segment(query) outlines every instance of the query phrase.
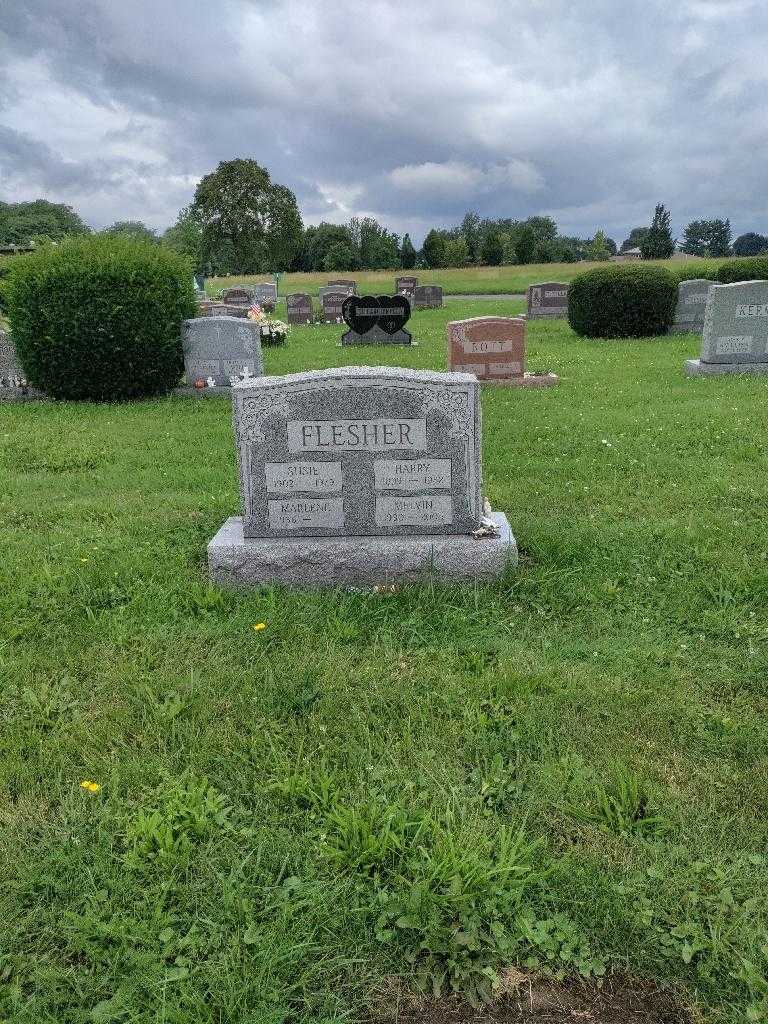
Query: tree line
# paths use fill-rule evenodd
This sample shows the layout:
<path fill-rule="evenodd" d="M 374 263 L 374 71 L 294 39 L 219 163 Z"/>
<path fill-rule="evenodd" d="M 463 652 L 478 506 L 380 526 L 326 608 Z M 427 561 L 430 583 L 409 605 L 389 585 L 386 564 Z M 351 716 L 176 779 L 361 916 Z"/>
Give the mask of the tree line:
<path fill-rule="evenodd" d="M 283 271 L 340 271 L 427 268 L 607 260 L 617 253 L 638 247 L 643 258 L 668 258 L 677 248 L 694 256 L 752 256 L 768 251 L 768 236 L 749 231 L 732 242 L 729 219 L 694 220 L 687 225 L 681 243 L 671 237 L 669 210 L 658 203 L 650 226 L 633 228 L 620 247 L 600 229 L 591 239 L 559 234 L 555 220 L 548 216 L 532 216 L 524 220 L 483 218 L 471 211 L 453 228 L 431 228 L 418 252 L 407 233 L 401 238 L 371 217 L 354 217 L 346 224 L 325 223 L 304 227 L 294 192 L 272 181 L 268 171 L 252 159 L 224 161 L 198 183 L 192 204 L 180 211 L 176 223 L 160 235 L 139 221 L 119 221 L 100 232 L 143 239 L 165 245 L 188 258 L 196 270 L 208 276 Z M 70 207 L 38 200 L 18 204 L 0 203 L 0 244 L 25 245 L 91 231 Z"/>

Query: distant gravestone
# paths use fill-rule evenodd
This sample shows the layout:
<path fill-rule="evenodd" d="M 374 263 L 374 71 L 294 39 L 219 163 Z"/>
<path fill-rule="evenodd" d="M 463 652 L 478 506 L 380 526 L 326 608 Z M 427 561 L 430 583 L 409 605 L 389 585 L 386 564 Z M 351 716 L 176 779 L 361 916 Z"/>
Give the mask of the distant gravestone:
<path fill-rule="evenodd" d="M 491 577 L 516 560 L 516 547 L 505 517 L 489 511 L 482 496 L 479 383 L 473 376 L 378 367 L 348 367 L 266 378 L 233 387 L 233 411 L 243 515 L 229 519 L 208 546 L 209 569 L 214 580 L 237 587 L 273 582 L 304 586 L 375 584 L 421 578 L 427 571 L 451 579 Z"/>
<path fill-rule="evenodd" d="M 227 288 L 222 291 L 221 302 L 226 305 L 249 306 L 253 304 L 256 300 L 256 294 L 255 289 L 249 286 L 241 286 L 239 285 Z"/>
<path fill-rule="evenodd" d="M 707 375 L 731 373 L 768 373 L 768 281 L 756 280 L 723 285 L 711 285 L 706 303 L 700 359 L 686 362 L 686 372 L 690 375 Z"/>
<path fill-rule="evenodd" d="M 312 300 L 310 295 L 306 293 L 293 293 L 286 296 L 287 322 L 290 324 L 304 324 L 311 323 L 313 315 Z"/>
<path fill-rule="evenodd" d="M 521 317 L 512 318 L 493 316 L 486 316 L 451 322 L 447 324 L 449 369 L 459 372 L 473 373 L 481 382 L 510 387 L 546 387 L 558 382 L 557 376 L 550 373 L 525 373 L 525 340 L 526 320 Z"/>
<path fill-rule="evenodd" d="M 414 276 L 400 276 L 395 279 L 395 293 L 404 294 L 413 299 L 416 287 L 418 286 L 418 278 Z"/>
<path fill-rule="evenodd" d="M 344 301 L 349 297 L 349 293 L 345 291 L 338 291 L 320 289 L 322 293 L 321 300 L 324 317 L 326 323 L 338 323 L 342 322 L 342 309 Z"/>
<path fill-rule="evenodd" d="M 327 281 L 327 286 L 337 290 L 339 289 L 347 291 L 350 294 L 356 294 L 357 290 L 357 284 L 355 280 L 349 279 L 336 279 Z"/>
<path fill-rule="evenodd" d="M 527 290 L 527 319 L 558 318 L 566 318 L 568 311 L 568 284 L 554 282 L 531 284 Z"/>
<path fill-rule="evenodd" d="M 443 292 L 442 287 L 434 285 L 428 285 L 424 286 L 415 286 L 413 294 L 413 302 L 415 309 L 420 310 L 434 308 L 442 308 L 443 304 Z"/>
<path fill-rule="evenodd" d="M 19 398 L 28 394 L 30 390 L 10 335 L 0 329 L 0 400 Z"/>
<path fill-rule="evenodd" d="M 681 281 L 678 287 L 678 298 L 673 321 L 668 333 L 681 333 L 690 332 L 703 333 L 704 315 L 709 288 L 713 282 L 703 279 L 693 279 L 685 281 Z"/>
<path fill-rule="evenodd" d="M 381 296 L 347 296 L 342 308 L 342 316 L 349 329 L 342 337 L 341 342 L 342 346 L 355 345 L 409 345 L 413 344 L 412 335 L 404 328 L 411 314 L 410 300 L 405 295 Z"/>
<path fill-rule="evenodd" d="M 186 381 L 189 386 L 200 392 L 230 393 L 233 380 L 261 376 L 263 372 L 263 361 L 261 345 L 261 326 L 253 321 L 226 316 L 195 318 L 184 322 L 183 345 Z"/>
<path fill-rule="evenodd" d="M 273 309 L 277 302 L 278 297 L 276 284 L 269 282 L 258 283 L 254 287 L 255 297 L 257 302 L 262 305 L 271 305 Z"/>

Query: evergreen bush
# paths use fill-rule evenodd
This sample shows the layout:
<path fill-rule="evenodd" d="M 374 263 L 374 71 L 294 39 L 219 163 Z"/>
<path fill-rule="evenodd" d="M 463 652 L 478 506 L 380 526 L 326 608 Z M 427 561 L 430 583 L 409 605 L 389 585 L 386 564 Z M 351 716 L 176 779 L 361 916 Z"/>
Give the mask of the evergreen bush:
<path fill-rule="evenodd" d="M 717 279 L 720 283 L 731 283 L 755 280 L 768 280 L 768 256 L 736 259 L 725 262 L 718 268 Z"/>
<path fill-rule="evenodd" d="M 570 285 L 568 296 L 568 317 L 571 327 L 580 335 L 597 338 L 654 336 L 664 334 L 672 321 L 676 304 L 678 284 L 677 278 L 664 267 L 637 265 L 633 266 L 612 266 L 593 269 L 577 276 Z"/>

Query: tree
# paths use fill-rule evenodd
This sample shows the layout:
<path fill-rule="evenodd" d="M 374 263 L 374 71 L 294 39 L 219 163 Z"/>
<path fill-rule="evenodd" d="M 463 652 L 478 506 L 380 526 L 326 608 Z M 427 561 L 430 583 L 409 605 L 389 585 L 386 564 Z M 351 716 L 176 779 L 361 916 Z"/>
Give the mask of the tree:
<path fill-rule="evenodd" d="M 416 252 L 411 241 L 408 233 L 405 233 L 400 251 L 400 264 L 403 269 L 411 269 L 415 266 L 416 260 Z"/>
<path fill-rule="evenodd" d="M 42 199 L 29 202 L 15 203 L 0 203 L 0 243 L 26 245 L 43 238 L 58 241 L 67 236 L 89 234 L 90 230 L 72 208 L 63 204 L 54 204 Z"/>
<path fill-rule="evenodd" d="M 468 260 L 475 263 L 480 262 L 481 256 L 482 238 L 480 228 L 481 220 L 479 214 L 475 212 L 467 212 L 464 217 L 458 229 L 458 234 L 463 237 L 466 243 L 468 252 Z"/>
<path fill-rule="evenodd" d="M 683 251 L 689 254 L 703 257 L 707 256 L 718 257 L 730 255 L 731 228 L 729 220 L 714 219 L 712 220 L 696 220 L 689 223 L 685 229 L 684 240 L 682 247 Z"/>
<path fill-rule="evenodd" d="M 548 216 L 531 216 L 524 223 L 533 231 L 536 242 L 541 243 L 548 241 L 554 241 L 557 237 L 557 225 L 554 219 Z"/>
<path fill-rule="evenodd" d="M 322 269 L 328 272 L 341 271 L 348 271 L 352 266 L 355 261 L 352 247 L 337 240 L 331 244 L 324 255 Z"/>
<path fill-rule="evenodd" d="M 155 231 L 146 226 L 143 222 L 136 220 L 130 220 L 126 221 L 119 221 L 104 230 L 102 234 L 113 235 L 136 240 L 155 242 L 158 240 Z"/>
<path fill-rule="evenodd" d="M 231 269 L 239 274 L 283 269 L 294 261 L 300 247 L 302 226 L 294 194 L 288 188 L 273 183 L 267 170 L 251 159 L 235 159 L 220 163 L 215 171 L 203 177 L 196 189 L 192 209 L 202 225 L 202 256 L 204 261 L 211 259 L 224 248 L 231 248 L 235 265 Z"/>
<path fill-rule="evenodd" d="M 754 256 L 759 255 L 768 251 L 768 236 L 753 232 L 748 232 L 738 237 L 733 244 L 733 254 L 737 256 Z"/>
<path fill-rule="evenodd" d="M 201 271 L 205 269 L 202 257 L 202 230 L 199 220 L 189 206 L 182 209 L 179 214 L 175 225 L 168 228 L 163 234 L 161 240 L 164 245 L 189 259 L 195 272 Z"/>
<path fill-rule="evenodd" d="M 446 242 L 444 258 L 446 267 L 460 267 L 467 266 L 471 261 L 471 253 L 466 239 L 463 235 L 454 239 L 450 239 Z"/>
<path fill-rule="evenodd" d="M 670 214 L 662 203 L 656 205 L 652 224 L 640 246 L 642 259 L 668 259 L 674 251 L 675 243 L 671 236 L 670 223 Z"/>
<path fill-rule="evenodd" d="M 481 258 L 484 263 L 491 266 L 496 266 L 502 263 L 504 252 L 504 244 L 501 233 L 497 230 L 493 229 L 486 234 L 483 240 L 481 251 Z"/>
<path fill-rule="evenodd" d="M 349 221 L 349 230 L 354 248 L 359 255 L 359 267 L 366 269 L 385 269 L 397 267 L 399 263 L 399 241 L 398 236 L 384 228 L 374 217 L 359 218 L 355 217 Z"/>
<path fill-rule="evenodd" d="M 360 268 L 354 241 L 348 226 L 323 222 L 319 225 L 308 227 L 304 233 L 304 238 L 298 260 L 300 270 L 319 271 L 326 270 L 326 257 L 331 247 L 339 247 L 345 250 L 348 262 L 345 266 L 332 269 L 353 270 Z M 337 248 L 333 261 L 340 259 Z"/>
<path fill-rule="evenodd" d="M 596 233 L 589 245 L 587 249 L 587 259 L 594 261 L 607 261 L 611 254 L 606 244 L 604 232 L 600 228 Z"/>
<path fill-rule="evenodd" d="M 536 245 L 536 238 L 534 230 L 530 225 L 526 223 L 522 227 L 518 233 L 515 243 L 515 247 L 518 263 L 523 264 L 528 264 L 533 261 Z"/>
<path fill-rule="evenodd" d="M 609 251 L 612 256 L 617 254 L 617 245 L 614 239 L 610 237 L 605 237 L 605 243 Z"/>
<path fill-rule="evenodd" d="M 646 227 L 638 227 L 632 229 L 629 235 L 622 244 L 620 251 L 624 252 L 629 249 L 641 247 L 643 241 L 647 235 L 650 229 Z"/>
<path fill-rule="evenodd" d="M 424 260 L 429 268 L 436 268 L 445 266 L 445 256 L 446 240 L 445 233 L 432 228 L 426 236 L 423 243 L 422 252 L 422 256 Z"/>
<path fill-rule="evenodd" d="M 502 238 L 502 265 L 513 265 L 517 263 L 517 256 L 515 248 L 515 239 L 511 232 L 503 232 L 501 236 Z"/>

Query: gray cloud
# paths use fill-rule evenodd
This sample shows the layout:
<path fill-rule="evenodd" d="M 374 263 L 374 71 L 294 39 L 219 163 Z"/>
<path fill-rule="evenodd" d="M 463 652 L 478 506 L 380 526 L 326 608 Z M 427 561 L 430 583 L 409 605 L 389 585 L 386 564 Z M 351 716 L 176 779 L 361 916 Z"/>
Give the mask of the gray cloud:
<path fill-rule="evenodd" d="M 108 0 L 0 0 L 0 199 L 47 198 L 69 202 L 94 224 L 135 216 L 164 227 L 191 198 L 195 182 L 222 159 L 252 156 L 295 191 L 306 220 L 342 220 L 355 213 L 372 213 L 397 230 L 420 238 L 429 225 L 456 223 L 468 208 L 490 216 L 554 215 L 564 232 L 591 235 L 598 226 L 619 240 L 635 225 L 648 222 L 655 201 L 667 202 L 678 232 L 693 217 L 730 216 L 736 230 L 768 230 L 763 171 L 768 121 L 763 102 L 768 68 L 762 54 L 768 14 L 761 0 L 624 0 L 538 0 L 492 0 L 469 7 L 459 0 L 427 0 L 419 5 L 377 0 L 363 7 L 348 0 L 289 0 L 271 3 L 230 0 L 206 5 L 167 0 L 115 4 Z"/>

